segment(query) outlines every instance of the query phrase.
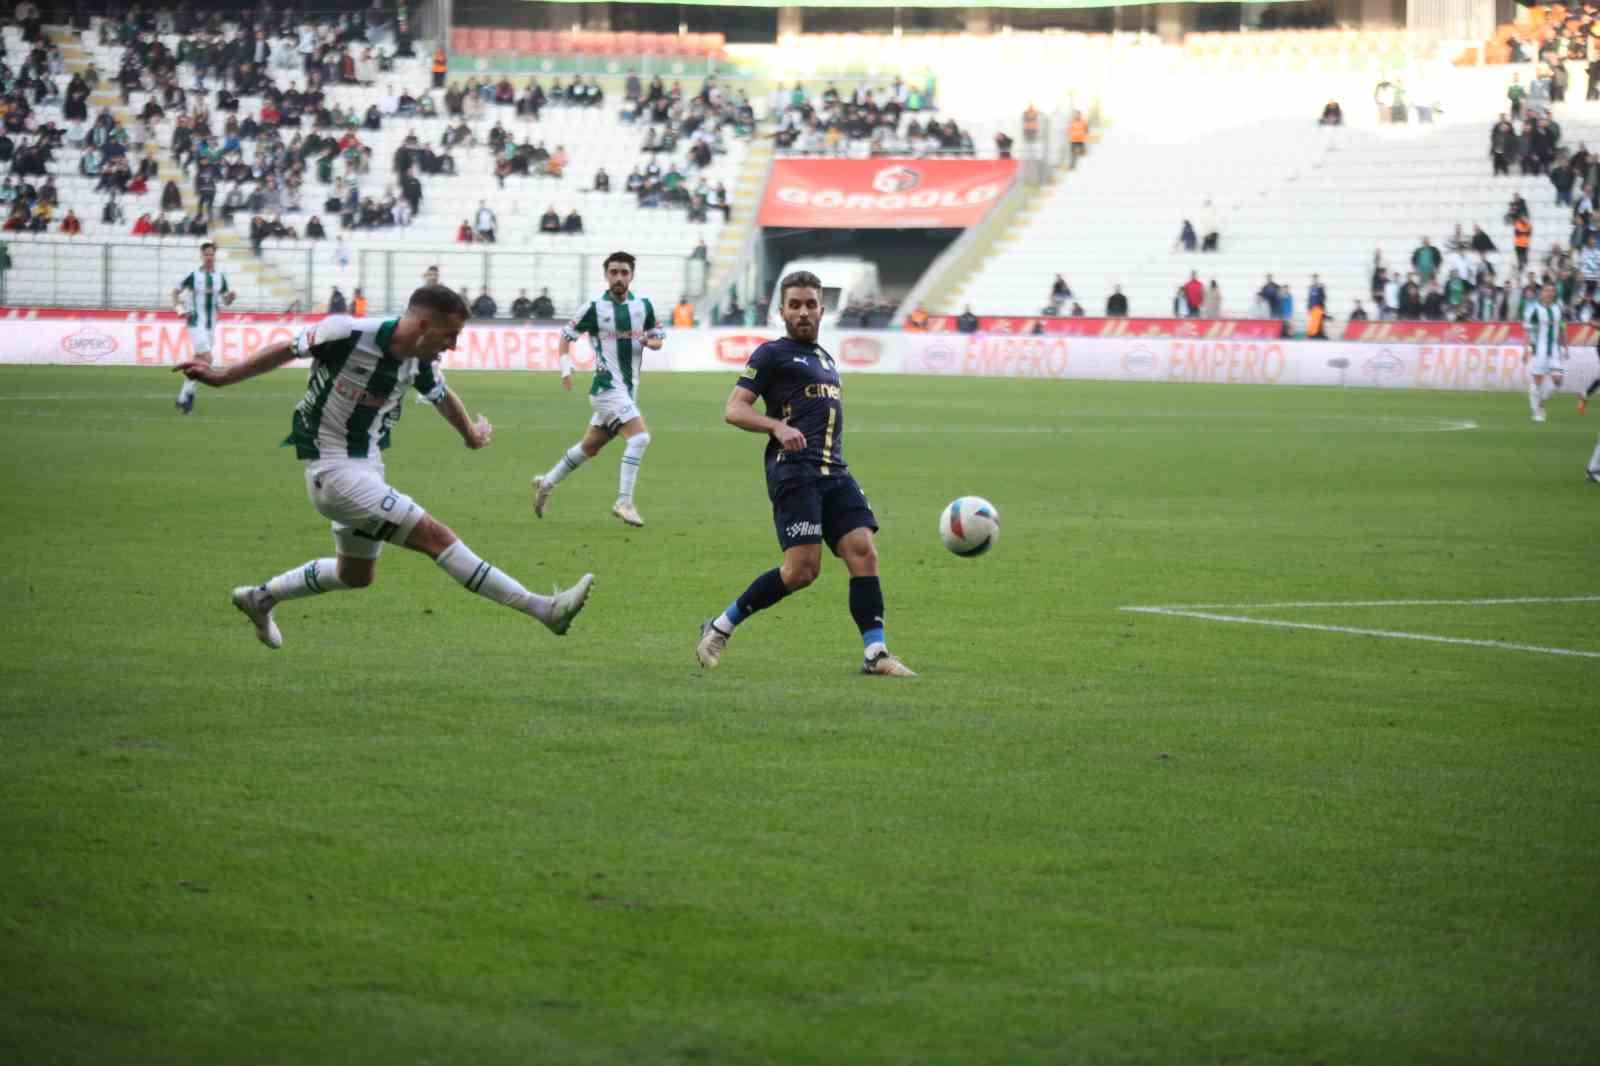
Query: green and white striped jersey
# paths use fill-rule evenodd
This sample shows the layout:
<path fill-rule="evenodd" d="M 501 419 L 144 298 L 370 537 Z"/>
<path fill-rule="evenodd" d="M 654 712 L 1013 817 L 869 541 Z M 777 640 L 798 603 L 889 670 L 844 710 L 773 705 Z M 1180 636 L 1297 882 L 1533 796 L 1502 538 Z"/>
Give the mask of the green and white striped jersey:
<path fill-rule="evenodd" d="M 591 395 L 617 388 L 625 389 L 630 398 L 636 396 L 644 341 L 653 337 L 664 337 L 665 332 L 658 322 L 651 301 L 629 292 L 623 301 L 613 301 L 608 293 L 588 304 L 581 314 L 573 319 L 562 333 L 572 343 L 585 333 L 593 337 L 596 354 L 595 371 L 590 391 Z"/>
<path fill-rule="evenodd" d="M 444 376 L 434 362 L 393 358 L 389 353 L 390 340 L 399 320 L 331 315 L 302 331 L 295 341 L 297 354 L 313 359 L 307 390 L 294 412 L 291 433 L 283 444 L 294 444 L 300 459 L 335 458 L 378 458 L 390 442 L 390 429 L 401 417 L 406 390 L 412 386 L 430 402 L 437 404 L 446 394 Z"/>
<path fill-rule="evenodd" d="M 187 292 L 190 310 L 186 320 L 188 326 L 198 326 L 210 329 L 215 327 L 216 317 L 222 306 L 222 295 L 230 291 L 226 277 L 219 271 L 207 272 L 199 267 L 181 279 L 179 290 Z"/>
<path fill-rule="evenodd" d="M 1528 344 L 1535 358 L 1547 359 L 1557 355 L 1565 348 L 1564 326 L 1565 320 L 1563 309 L 1559 304 L 1545 305 L 1537 302 L 1531 304 L 1525 309 L 1523 318 Z"/>

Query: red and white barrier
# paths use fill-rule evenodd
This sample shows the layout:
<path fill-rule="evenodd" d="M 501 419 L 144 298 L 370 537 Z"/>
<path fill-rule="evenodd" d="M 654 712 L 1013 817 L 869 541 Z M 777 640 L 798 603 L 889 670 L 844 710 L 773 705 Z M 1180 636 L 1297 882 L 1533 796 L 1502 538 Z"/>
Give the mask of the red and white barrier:
<path fill-rule="evenodd" d="M 821 341 L 846 373 L 888 373 L 1079 380 L 1149 381 L 1514 391 L 1527 385 L 1521 343 L 1359 343 L 1340 341 L 1289 341 L 1193 337 L 1017 335 L 825 331 Z M 192 356 L 187 330 L 175 315 L 143 313 L 57 315 L 45 311 L 4 316 L 0 364 L 171 366 Z M 496 322 L 468 324 L 456 349 L 445 356 L 444 367 L 456 370 L 551 371 L 558 369 L 559 327 Z M 754 329 L 670 330 L 664 349 L 646 354 L 647 371 L 739 371 L 755 346 L 776 335 L 772 330 Z M 213 333 L 213 356 L 224 365 L 239 361 L 263 346 L 288 339 L 315 318 L 294 319 L 268 315 L 226 315 Z M 1594 349 L 1574 346 L 1567 368 L 1584 385 L 1600 372 Z M 591 365 L 586 344 L 574 347 L 580 369 Z"/>

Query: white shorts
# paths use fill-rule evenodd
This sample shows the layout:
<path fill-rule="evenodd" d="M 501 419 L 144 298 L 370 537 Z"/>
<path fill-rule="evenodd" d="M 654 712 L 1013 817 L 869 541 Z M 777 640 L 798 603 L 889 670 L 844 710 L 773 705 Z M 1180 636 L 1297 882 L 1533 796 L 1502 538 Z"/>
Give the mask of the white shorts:
<path fill-rule="evenodd" d="M 403 543 L 426 513 L 414 500 L 386 484 L 383 463 L 364 459 L 309 460 L 306 465 L 307 494 L 318 512 L 331 520 L 338 554 L 356 559 L 377 559 L 384 541 Z"/>
<path fill-rule="evenodd" d="M 591 394 L 589 398 L 593 413 L 589 424 L 603 429 L 614 436 L 622 426 L 636 418 L 641 418 L 642 414 L 632 398 L 624 389 L 610 389 L 599 393 Z"/>
<path fill-rule="evenodd" d="M 188 325 L 187 329 L 193 351 L 197 355 L 210 353 L 212 349 L 211 329 L 203 325 Z"/>
<path fill-rule="evenodd" d="M 1566 355 L 1565 351 L 1558 351 L 1548 356 L 1541 356 L 1535 353 L 1527 365 L 1527 371 L 1530 376 L 1537 375 L 1564 375 Z"/>

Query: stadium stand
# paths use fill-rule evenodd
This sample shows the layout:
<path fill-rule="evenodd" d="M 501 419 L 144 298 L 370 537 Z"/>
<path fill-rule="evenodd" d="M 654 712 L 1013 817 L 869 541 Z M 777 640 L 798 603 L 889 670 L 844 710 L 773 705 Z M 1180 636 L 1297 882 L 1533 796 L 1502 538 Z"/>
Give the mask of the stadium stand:
<path fill-rule="evenodd" d="M 675 206 L 646 207 L 625 188 L 629 171 L 652 163 L 684 174 L 684 189 L 735 189 L 748 146 L 733 124 L 702 123 L 709 151 L 696 161 L 689 135 L 669 151 L 645 152 L 646 139 L 665 125 L 622 121 L 620 91 L 596 109 L 558 102 L 554 92 L 536 120 L 493 98 L 493 85 L 467 95 L 460 115 L 449 115 L 446 90 L 430 89 L 430 57 L 386 58 L 369 84 L 326 83 L 322 107 L 354 117 L 355 127 L 316 130 L 312 115 L 279 131 L 287 149 L 313 134 L 358 138 L 360 148 L 343 152 L 321 173 L 310 158 L 302 169 L 248 135 L 227 146 L 215 80 L 206 93 L 168 92 L 147 70 L 139 86 L 119 100 L 112 81 L 122 69 L 128 46 L 108 39 L 99 22 L 88 34 L 49 29 L 61 57 L 58 88 L 93 64 L 102 82 L 89 101 L 88 118 L 104 113 L 125 132 L 131 159 L 150 158 L 155 172 L 143 191 L 120 197 L 121 220 L 106 220 L 100 178 L 79 172 L 86 148 L 99 167 L 101 151 L 83 140 L 91 122 L 70 122 L 50 163 L 63 207 L 70 205 L 82 221 L 81 237 L 63 237 L 57 232 L 10 234 L 12 268 L 5 273 L 5 302 L 93 306 L 163 307 L 173 279 L 189 268 L 200 233 L 180 230 L 198 212 L 194 150 L 179 152 L 185 110 L 210 109 L 211 145 L 252 172 L 240 189 L 247 198 L 262 189 L 269 200 L 233 215 L 231 226 L 214 216 L 205 235 L 219 244 L 219 259 L 242 293 L 237 308 L 281 310 L 295 299 L 313 307 L 334 283 L 364 287 L 375 311 L 393 308 L 428 265 L 443 264 L 445 281 L 478 292 L 486 286 L 508 307 L 517 289 L 549 287 L 560 309 L 571 308 L 594 289 L 601 256 L 621 245 L 641 256 L 641 270 L 654 269 L 665 300 L 698 283 L 705 265 L 689 258 L 701 241 L 713 245 L 730 214 L 708 205 L 691 215 L 689 194 Z M 392 161 L 409 136 L 443 155 L 445 131 L 464 122 L 471 139 L 448 148 L 455 172 L 420 175 L 421 206 L 405 227 L 345 228 L 323 202 L 334 190 L 384 208 L 405 197 Z M 499 176 L 489 134 L 499 124 L 518 143 L 565 151 L 566 167 Z M 272 40 L 277 56 L 263 73 L 279 91 L 309 87 L 292 41 Z M 465 253 L 456 238 L 462 220 L 475 215 L 481 202 L 497 219 L 497 241 Z M 434 116 L 381 114 L 377 130 L 360 123 L 372 107 L 384 112 L 403 91 L 432 98 Z M 541 233 L 539 221 L 548 206 L 582 218 L 582 232 Z M 261 90 L 238 96 L 236 117 L 262 117 L 268 98 Z M 171 236 L 134 237 L 141 215 L 181 227 Z M 254 237 L 250 221 L 257 215 L 295 235 Z M 317 214 L 330 240 L 304 240 L 300 232 Z M 178 63 L 175 84 L 185 89 L 196 83 L 193 64 Z M 7 55 L 26 54 L 16 27 L 6 28 Z M 180 203 L 164 212 L 160 200 L 168 181 L 177 184 Z M 158 37 L 175 56 L 187 47 L 179 34 Z M 602 168 L 612 177 L 610 192 L 594 190 L 595 175 Z M 220 210 L 234 184 L 224 178 L 215 199 Z M 64 124 L 47 101 L 38 116 Z M 141 119 L 152 100 L 163 110 Z M 681 128 L 682 115 L 674 108 L 670 125 Z M 696 47 L 721 46 L 706 37 Z"/>
<path fill-rule="evenodd" d="M 979 270 L 949 290 L 937 309 L 947 314 L 969 304 L 991 314 L 1038 314 L 1047 305 L 1052 277 L 1062 273 L 1089 314 L 1100 314 L 1114 286 L 1121 285 L 1132 315 L 1171 316 L 1176 289 L 1196 270 L 1204 283 L 1217 279 L 1227 318 L 1260 313 L 1253 300 L 1269 274 L 1296 293 L 1296 319 L 1304 312 L 1304 286 L 1317 273 L 1330 290 L 1329 312 L 1341 321 L 1357 299 L 1369 301 L 1375 250 L 1390 267 L 1406 270 L 1420 236 L 1444 249 L 1459 226 L 1466 235 L 1479 225 L 1499 248 L 1491 259 L 1502 282 L 1514 266 L 1509 201 L 1519 194 L 1529 206 L 1536 252 L 1568 243 L 1572 223 L 1545 174 L 1491 176 L 1488 138 L 1514 68 L 1475 68 L 1446 73 L 1415 66 L 1413 102 L 1445 103 L 1432 122 L 1419 122 L 1412 106 L 1404 124 L 1377 121 L 1372 72 L 1310 79 L 1294 72 L 1213 73 L 1202 96 L 1179 109 L 1125 109 L 1076 172 L 1058 174 L 1019 224 L 1001 238 Z M 1600 106 L 1569 102 L 1555 105 L 1565 146 L 1600 143 Z M 1175 242 L 1185 220 L 1220 233 L 1219 252 L 1184 252 Z M 1345 125 L 1320 126 L 1317 119 L 1329 95 L 1344 100 Z M 1149 99 L 1160 102 L 1178 87 L 1176 81 L 1145 86 Z"/>
<path fill-rule="evenodd" d="M 1454 230 L 1481 227 L 1499 248 L 1493 258 L 1504 280 L 1514 241 L 1506 206 L 1514 193 L 1527 201 L 1536 255 L 1568 242 L 1572 222 L 1543 174 L 1489 175 L 1487 139 L 1511 74 L 1537 83 L 1535 64 L 1454 69 L 1435 40 L 1401 30 L 1311 30 L 1189 35 L 1176 47 L 1143 35 L 1041 34 L 892 37 L 816 33 L 786 40 L 769 81 L 738 80 L 750 97 L 745 119 L 735 89 L 721 96 L 729 117 L 697 161 L 688 135 L 661 149 L 658 132 L 682 124 L 691 101 L 671 103 L 672 122 L 654 123 L 650 107 L 624 118 L 627 72 L 665 61 L 690 70 L 722 70 L 730 51 L 720 34 L 563 33 L 517 28 L 454 27 L 450 38 L 460 60 L 546 56 L 562 76 L 511 76 L 509 98 L 494 74 L 479 81 L 453 65 L 441 80 L 427 47 L 399 58 L 383 37 L 352 40 L 350 65 L 330 67 L 322 101 L 336 127 L 317 129 L 312 115 L 280 131 L 288 153 L 315 134 L 343 142 L 325 168 L 308 156 L 302 172 L 261 139 L 240 138 L 243 209 L 206 222 L 247 309 L 316 308 L 333 285 L 364 288 L 375 310 L 390 310 L 431 264 L 472 297 L 487 289 L 507 309 L 518 290 L 548 288 L 562 311 L 592 293 L 600 255 L 622 245 L 639 254 L 662 299 L 723 287 L 747 234 L 777 115 L 803 127 L 794 92 L 824 115 L 829 85 L 909 103 L 881 144 L 850 135 L 848 116 L 779 150 L 991 155 L 1018 133 L 1018 116 L 1040 93 L 1057 153 L 1078 92 L 1099 111 L 1095 147 L 1074 171 L 1065 161 L 976 271 L 942 291 L 934 310 L 1035 315 L 1047 305 L 1050 279 L 1062 273 L 1092 315 L 1119 285 L 1135 315 L 1166 315 L 1191 270 L 1221 286 L 1223 315 L 1245 316 L 1268 274 L 1300 293 L 1313 273 L 1327 283 L 1336 320 L 1369 294 L 1374 253 L 1402 270 L 1422 234 L 1444 248 Z M 8 228 L 11 268 L 0 275 L 5 303 L 162 308 L 172 279 L 193 264 L 199 188 L 184 112 L 207 106 L 214 147 L 226 134 L 218 81 L 196 95 L 194 62 L 178 63 L 174 89 L 149 76 L 123 94 L 117 80 L 131 49 L 147 54 L 151 45 L 100 19 L 83 35 L 51 27 L 41 56 L 9 25 L 3 41 L 34 111 L 27 124 L 51 123 L 62 132 L 47 164 L 58 202 L 42 232 L 25 216 Z M 1574 55 L 1593 28 L 1556 10 L 1484 42 L 1484 58 Z M 291 87 L 306 88 L 304 34 L 271 38 L 270 87 L 240 95 L 236 115 L 260 117 Z M 105 146 L 85 137 L 103 114 L 126 134 L 129 161 L 145 180 L 120 199 L 121 218 L 105 213 Z M 690 218 L 686 198 L 638 196 L 628 178 L 651 161 L 684 175 L 684 189 L 723 187 L 731 218 L 713 207 Z M 1571 98 L 1553 104 L 1567 147 L 1600 140 L 1600 110 Z M 419 176 L 420 208 L 408 218 L 396 158 L 412 138 L 436 156 Z M 1174 250 L 1184 221 L 1220 232 L 1219 252 Z M 906 138 L 910 120 L 960 115 L 954 137 Z M 1077 90 L 1052 80 L 995 77 L 999 69 L 1072 70 Z M 13 175 L 21 181 L 39 137 L 13 130 Z M 548 232 L 540 223 L 546 213 L 582 216 L 582 232 Z M 599 106 L 557 102 L 561 83 L 601 96 Z M 550 99 L 534 121 L 520 105 L 535 82 Z M 493 244 L 457 239 L 478 229 L 480 208 L 493 218 Z M 1329 99 L 1342 101 L 1343 124 L 1319 127 L 1317 117 Z M 1392 123 L 1392 95 L 1403 82 L 1409 122 Z M 196 43 L 166 31 L 158 42 L 180 57 Z M 100 84 L 86 99 L 74 90 L 92 65 Z M 220 210 L 236 186 L 224 176 L 212 193 Z M 404 93 L 428 104 L 414 114 L 395 113 Z M 509 163 L 519 149 L 540 154 L 525 172 Z M 510 136 L 510 150 L 490 145 L 497 129 Z M 315 215 L 327 239 L 305 239 Z M 702 82 L 685 75 L 684 94 L 692 99 Z M 544 152 L 565 157 L 561 168 L 542 165 Z M 61 232 L 70 210 L 77 232 Z M 611 188 L 594 188 L 602 168 Z"/>

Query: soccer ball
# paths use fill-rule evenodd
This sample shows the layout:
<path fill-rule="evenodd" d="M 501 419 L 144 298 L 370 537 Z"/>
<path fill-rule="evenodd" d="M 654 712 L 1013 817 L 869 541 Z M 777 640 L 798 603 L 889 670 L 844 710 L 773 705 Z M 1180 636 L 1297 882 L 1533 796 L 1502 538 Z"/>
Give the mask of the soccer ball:
<path fill-rule="evenodd" d="M 985 499 L 975 496 L 963 496 L 951 502 L 942 512 L 939 525 L 940 539 L 949 551 L 962 557 L 974 557 L 985 553 L 998 539 L 1000 531 L 998 510 Z"/>

